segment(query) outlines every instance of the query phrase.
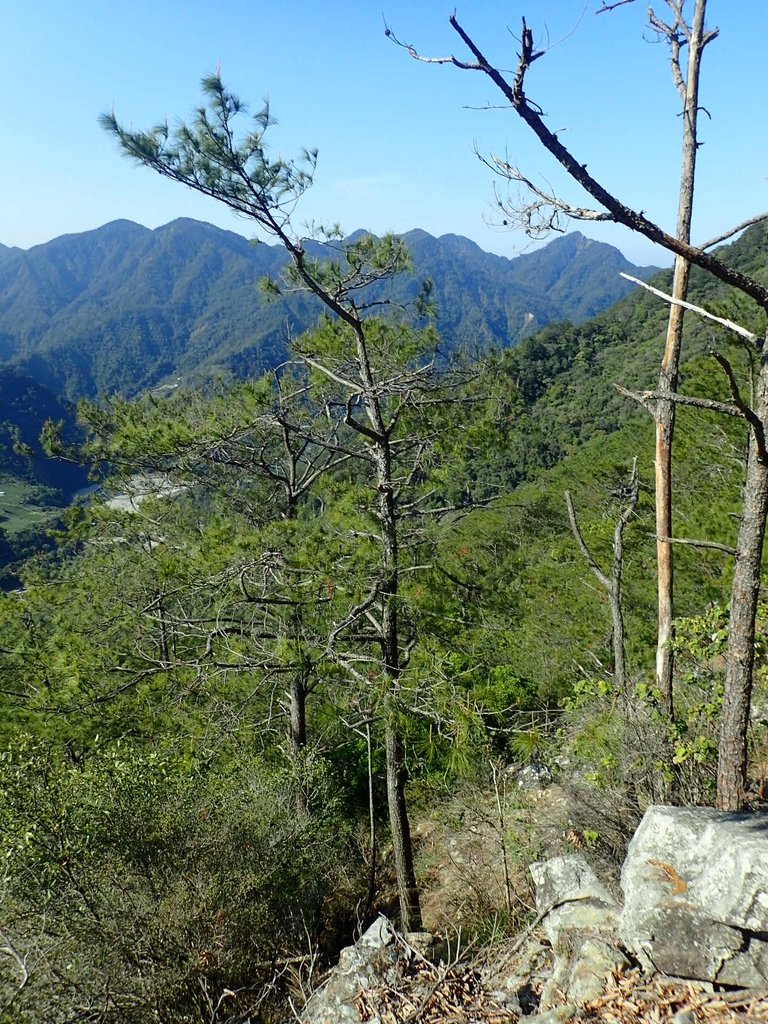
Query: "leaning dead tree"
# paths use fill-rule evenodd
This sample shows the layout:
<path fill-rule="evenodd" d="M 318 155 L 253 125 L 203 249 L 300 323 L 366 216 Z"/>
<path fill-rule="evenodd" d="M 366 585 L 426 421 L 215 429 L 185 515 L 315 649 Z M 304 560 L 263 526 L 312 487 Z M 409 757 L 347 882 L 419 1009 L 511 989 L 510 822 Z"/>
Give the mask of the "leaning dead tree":
<path fill-rule="evenodd" d="M 627 684 L 625 650 L 625 635 L 622 600 L 622 581 L 624 561 L 624 535 L 625 529 L 637 505 L 639 493 L 637 462 L 635 457 L 627 486 L 619 489 L 620 511 L 614 528 L 613 543 L 613 556 L 610 576 L 603 572 L 587 545 L 581 531 L 570 491 L 564 492 L 571 531 L 582 555 L 593 574 L 608 595 L 612 624 L 612 639 L 614 666 L 613 677 L 617 689 L 622 695 L 627 696 Z"/>
<path fill-rule="evenodd" d="M 728 360 L 721 356 L 733 403 L 717 403 L 726 414 L 742 416 L 748 426 L 747 465 L 731 595 L 731 612 L 719 749 L 717 805 L 724 810 L 738 810 L 744 805 L 747 782 L 747 744 L 755 650 L 755 631 L 762 555 L 768 509 L 768 455 L 766 451 L 765 426 L 768 421 L 768 333 L 751 341 L 758 357 L 759 368 L 750 402 L 743 399 Z M 536 47 L 532 30 L 523 18 L 515 73 L 505 73 L 488 59 L 454 14 L 448 20 L 468 52 L 466 59 L 452 55 L 432 57 L 422 54 L 413 47 L 400 42 L 414 59 L 430 64 L 451 65 L 463 71 L 479 72 L 494 84 L 511 108 L 546 149 L 595 203 L 594 207 L 577 206 L 535 187 L 521 218 L 533 231 L 571 219 L 615 222 L 660 245 L 675 256 L 712 274 L 716 279 L 739 290 L 768 314 L 768 289 L 760 281 L 733 268 L 708 250 L 712 243 L 696 247 L 685 238 L 669 232 L 624 202 L 587 170 L 587 164 L 564 145 L 557 133 L 548 128 L 542 108 L 526 94 L 527 79 L 532 66 L 546 54 Z M 497 171 L 510 180 L 530 187 L 531 180 L 505 160 L 493 158 Z M 645 393 L 644 402 L 664 400 L 674 404 L 698 404 L 670 389 L 667 394 Z M 741 225 L 722 234 L 717 241 L 724 241 L 741 229 Z M 674 306 L 675 296 L 665 297 Z M 397 42 L 390 29 L 386 33 Z"/>

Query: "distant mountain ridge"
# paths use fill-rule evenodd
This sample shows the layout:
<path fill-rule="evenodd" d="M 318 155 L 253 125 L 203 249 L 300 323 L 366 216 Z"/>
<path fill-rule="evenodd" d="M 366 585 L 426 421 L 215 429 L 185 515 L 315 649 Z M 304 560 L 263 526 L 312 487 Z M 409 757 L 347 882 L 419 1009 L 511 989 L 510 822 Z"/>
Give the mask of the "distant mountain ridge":
<path fill-rule="evenodd" d="M 0 362 L 8 363 L 58 394 L 71 399 L 120 391 L 130 396 L 173 376 L 200 377 L 222 372 L 239 376 L 258 373 L 283 359 L 288 337 L 310 327 L 320 309 L 308 296 L 293 296 L 281 302 L 268 302 L 256 285 L 262 278 L 277 275 L 287 259 L 281 247 L 252 243 L 240 235 L 198 221 L 180 219 L 153 230 L 122 219 L 88 232 L 62 236 L 26 251 L 0 245 Z M 414 273 L 393 284 L 393 297 L 404 300 L 415 294 L 423 278 L 431 278 L 440 332 L 447 346 L 507 347 L 545 323 L 566 318 L 578 323 L 613 304 L 631 288 L 618 274 L 621 269 L 646 278 L 657 269 L 633 267 L 616 248 L 573 234 L 558 238 L 546 247 L 512 260 L 483 251 L 474 241 L 453 234 L 435 238 L 418 228 L 403 236 L 412 254 Z"/>

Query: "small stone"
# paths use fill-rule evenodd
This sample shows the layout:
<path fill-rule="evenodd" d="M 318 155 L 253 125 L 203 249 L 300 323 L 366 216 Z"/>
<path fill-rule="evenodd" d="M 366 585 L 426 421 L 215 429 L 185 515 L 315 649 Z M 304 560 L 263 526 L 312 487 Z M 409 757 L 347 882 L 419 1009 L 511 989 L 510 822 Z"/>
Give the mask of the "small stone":
<path fill-rule="evenodd" d="M 671 1024 L 697 1024 L 696 1015 L 694 1009 L 684 1009 L 686 1010 L 681 1010 L 675 1013 L 671 1020 Z"/>
<path fill-rule="evenodd" d="M 436 965 L 442 962 L 447 962 L 449 955 L 449 946 L 445 938 L 434 935 L 430 932 L 407 932 L 404 937 L 407 944 L 426 960 Z"/>
<path fill-rule="evenodd" d="M 524 1016 L 519 1018 L 518 1024 L 563 1024 L 576 1018 L 578 1014 L 578 1008 L 572 1005 L 563 1005 L 539 1014 Z"/>
<path fill-rule="evenodd" d="M 546 766 L 536 763 L 532 763 L 519 769 L 515 776 L 516 785 L 522 790 L 533 791 L 545 788 L 551 784 L 552 780 L 552 775 L 550 771 Z"/>
<path fill-rule="evenodd" d="M 496 990 L 490 993 L 491 998 L 506 1009 L 511 1011 L 519 1016 L 523 1016 L 523 1011 L 517 993 L 512 991 Z"/>

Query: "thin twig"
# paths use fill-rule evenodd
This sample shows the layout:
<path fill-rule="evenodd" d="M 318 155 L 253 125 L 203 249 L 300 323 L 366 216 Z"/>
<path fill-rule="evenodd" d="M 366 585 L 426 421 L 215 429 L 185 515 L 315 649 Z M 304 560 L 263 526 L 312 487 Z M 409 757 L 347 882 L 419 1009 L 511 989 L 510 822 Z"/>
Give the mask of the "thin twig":
<path fill-rule="evenodd" d="M 727 231 L 707 241 L 699 246 L 700 249 L 706 250 L 725 241 L 745 229 L 764 220 L 768 219 L 768 210 L 744 221 Z"/>

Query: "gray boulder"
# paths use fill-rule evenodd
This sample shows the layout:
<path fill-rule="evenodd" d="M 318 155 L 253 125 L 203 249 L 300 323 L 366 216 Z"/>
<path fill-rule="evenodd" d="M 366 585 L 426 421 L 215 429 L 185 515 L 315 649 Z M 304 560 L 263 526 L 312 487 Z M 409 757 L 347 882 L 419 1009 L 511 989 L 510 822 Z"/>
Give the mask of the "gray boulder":
<path fill-rule="evenodd" d="M 646 967 L 669 975 L 745 987 L 761 987 L 768 984 L 768 815 L 735 815 L 701 808 L 649 807 L 631 843 L 622 873 L 624 907 L 618 927 L 624 943 Z"/>
<path fill-rule="evenodd" d="M 558 857 L 531 865 L 530 870 L 536 885 L 536 902 L 539 913 L 543 915 L 543 926 L 552 946 L 554 957 L 552 974 L 544 986 L 541 998 L 541 1008 L 549 1009 L 564 1001 L 569 1005 L 580 1005 L 597 998 L 604 990 L 611 977 L 629 965 L 625 956 L 612 939 L 617 928 L 619 907 L 607 889 L 599 880 L 580 854 Z"/>
<path fill-rule="evenodd" d="M 399 974 L 398 964 L 402 951 L 397 942 L 395 933 L 387 919 L 381 915 L 367 930 L 356 944 L 342 950 L 337 967 L 331 973 L 326 983 L 309 998 L 300 1019 L 307 1024 L 359 1024 L 360 1016 L 355 1005 L 356 997 L 362 992 L 385 982 L 394 984 Z"/>
<path fill-rule="evenodd" d="M 543 927 L 553 947 L 556 951 L 563 933 L 571 931 L 612 932 L 617 928 L 619 906 L 580 854 L 572 854 L 534 863 L 529 867 L 536 887 L 536 906 L 540 914 L 544 914 Z"/>

